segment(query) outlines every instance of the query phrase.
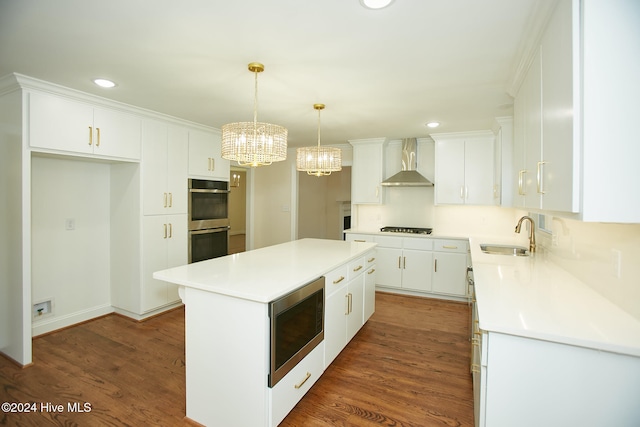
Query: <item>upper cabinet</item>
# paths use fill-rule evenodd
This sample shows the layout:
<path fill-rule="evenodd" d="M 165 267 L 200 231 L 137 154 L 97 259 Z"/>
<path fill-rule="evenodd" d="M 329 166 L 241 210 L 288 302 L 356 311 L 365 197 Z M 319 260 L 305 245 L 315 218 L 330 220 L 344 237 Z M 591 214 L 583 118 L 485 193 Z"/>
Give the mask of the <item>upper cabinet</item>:
<path fill-rule="evenodd" d="M 211 178 L 224 181 L 229 181 L 230 177 L 230 162 L 221 157 L 221 136 L 220 132 L 208 132 L 197 130 L 189 130 L 189 176 L 206 179 Z"/>
<path fill-rule="evenodd" d="M 90 156 L 115 158 L 127 160 L 139 160 L 141 151 L 141 129 L 142 119 L 132 114 L 95 106 L 90 104 L 54 95 L 35 92 L 29 92 L 29 146 L 35 149 L 59 151 L 69 154 L 76 154 Z"/>
<path fill-rule="evenodd" d="M 494 205 L 494 134 L 489 131 L 480 131 L 478 132 L 471 132 L 432 134 L 431 136 L 435 141 L 435 204 Z"/>
<path fill-rule="evenodd" d="M 571 0 L 560 2 L 552 15 L 514 102 L 515 142 L 514 156 L 515 174 L 515 205 L 523 208 L 570 212 L 578 212 L 579 178 L 578 169 L 574 164 L 574 158 L 579 152 L 578 138 L 573 137 L 578 134 L 574 129 L 574 105 L 577 105 L 573 73 L 576 47 L 574 43 Z"/>
<path fill-rule="evenodd" d="M 634 123 L 640 113 L 637 100 L 640 96 L 638 77 L 640 70 L 640 3 L 626 0 L 560 0 L 555 7 L 545 28 L 534 47 L 529 67 L 516 94 L 514 104 L 514 148 L 513 197 L 515 206 L 569 214 L 585 221 L 612 222 L 640 222 L 640 198 L 635 187 L 640 178 L 640 169 L 634 164 L 640 153 Z"/>
<path fill-rule="evenodd" d="M 143 215 L 187 213 L 187 177 L 188 155 L 188 129 L 159 121 L 146 120 L 143 125 L 142 187 L 143 191 Z"/>
<path fill-rule="evenodd" d="M 381 204 L 383 200 L 381 183 L 384 177 L 384 149 L 387 141 L 384 137 L 375 139 L 353 140 L 349 141 L 353 148 L 353 162 L 351 174 L 352 178 L 352 182 L 351 199 L 353 204 Z"/>

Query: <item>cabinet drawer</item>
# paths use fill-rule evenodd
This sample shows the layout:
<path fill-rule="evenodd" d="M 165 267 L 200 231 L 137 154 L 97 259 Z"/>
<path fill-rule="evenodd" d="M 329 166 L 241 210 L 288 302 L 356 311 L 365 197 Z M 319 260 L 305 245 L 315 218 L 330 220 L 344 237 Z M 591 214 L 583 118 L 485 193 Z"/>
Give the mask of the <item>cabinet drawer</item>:
<path fill-rule="evenodd" d="M 367 269 L 376 263 L 376 252 L 375 250 L 365 254 L 364 259 L 365 257 L 365 263 Z"/>
<path fill-rule="evenodd" d="M 388 236 L 375 236 L 375 242 L 380 246 L 392 248 L 402 248 L 402 240 L 404 240 L 400 237 Z"/>
<path fill-rule="evenodd" d="M 434 240 L 434 246 L 432 250 L 442 252 L 449 252 L 464 253 L 468 252 L 468 242 L 463 240 Z"/>
<path fill-rule="evenodd" d="M 364 272 L 366 265 L 366 261 L 364 256 L 356 259 L 348 263 L 348 279 L 351 280 Z"/>
<path fill-rule="evenodd" d="M 272 388 L 270 389 L 272 414 L 272 425 L 275 426 L 279 424 L 300 400 L 323 373 L 324 367 L 324 342 L 321 342 L 318 346 L 301 361 L 284 377 Z"/>
<path fill-rule="evenodd" d="M 348 274 L 349 269 L 347 264 L 345 264 L 333 270 L 325 275 L 325 291 L 327 296 L 331 294 L 335 291 L 347 283 L 349 275 Z"/>
<path fill-rule="evenodd" d="M 374 237 L 373 235 L 365 234 L 357 234 L 347 233 L 346 236 L 346 240 L 348 241 L 361 242 L 375 242 Z"/>
<path fill-rule="evenodd" d="M 403 238 L 403 248 L 407 249 L 428 250 L 433 250 L 433 240 L 428 238 Z"/>

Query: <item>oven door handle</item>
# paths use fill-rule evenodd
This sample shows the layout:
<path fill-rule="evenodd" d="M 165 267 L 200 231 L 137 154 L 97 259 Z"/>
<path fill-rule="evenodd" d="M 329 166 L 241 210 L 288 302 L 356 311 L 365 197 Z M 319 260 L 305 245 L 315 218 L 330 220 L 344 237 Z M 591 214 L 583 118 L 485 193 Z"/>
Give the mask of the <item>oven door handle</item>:
<path fill-rule="evenodd" d="M 209 233 L 222 232 L 226 231 L 230 229 L 230 226 L 226 226 L 224 227 L 220 227 L 207 229 L 195 230 L 190 230 L 191 235 L 192 234 L 205 234 Z"/>
<path fill-rule="evenodd" d="M 227 194 L 231 192 L 229 190 L 213 189 L 190 189 L 188 190 L 192 193 L 201 193 L 220 194 Z"/>

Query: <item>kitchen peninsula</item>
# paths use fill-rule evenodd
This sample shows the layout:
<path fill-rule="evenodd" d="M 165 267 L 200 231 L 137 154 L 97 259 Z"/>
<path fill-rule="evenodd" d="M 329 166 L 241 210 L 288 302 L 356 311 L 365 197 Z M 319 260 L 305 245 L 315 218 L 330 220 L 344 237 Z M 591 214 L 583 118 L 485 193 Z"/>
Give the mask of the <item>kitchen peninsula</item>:
<path fill-rule="evenodd" d="M 375 243 L 351 242 L 315 239 L 303 239 L 156 272 L 154 278 L 179 285 L 179 293 L 185 305 L 186 377 L 186 417 L 203 425 L 276 426 L 304 395 L 341 350 L 373 313 L 375 297 Z M 271 322 L 268 304 L 323 276 L 325 280 L 324 323 L 324 340 L 318 345 L 273 387 L 269 387 Z"/>

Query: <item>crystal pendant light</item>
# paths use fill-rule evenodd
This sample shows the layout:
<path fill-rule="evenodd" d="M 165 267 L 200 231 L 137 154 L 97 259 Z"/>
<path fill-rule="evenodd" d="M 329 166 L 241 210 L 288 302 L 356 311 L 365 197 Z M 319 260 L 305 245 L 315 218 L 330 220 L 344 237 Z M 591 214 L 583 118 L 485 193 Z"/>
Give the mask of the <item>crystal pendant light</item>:
<path fill-rule="evenodd" d="M 320 112 L 325 108 L 325 104 L 314 104 L 313 108 L 318 111 L 318 141 L 317 146 L 297 148 L 296 165 L 298 171 L 306 171 L 308 175 L 321 176 L 329 175 L 335 171 L 340 171 L 342 168 L 341 149 L 332 147 L 322 147 L 320 144 Z"/>
<path fill-rule="evenodd" d="M 222 158 L 233 161 L 237 161 L 238 165 L 254 167 L 269 165 L 273 162 L 282 161 L 286 159 L 288 129 L 281 126 L 257 121 L 257 111 L 258 73 L 264 72 L 264 64 L 253 62 L 248 65 L 248 69 L 255 74 L 254 116 L 252 122 L 238 122 L 222 125 Z"/>

